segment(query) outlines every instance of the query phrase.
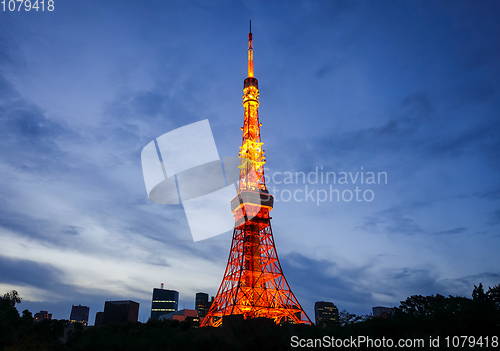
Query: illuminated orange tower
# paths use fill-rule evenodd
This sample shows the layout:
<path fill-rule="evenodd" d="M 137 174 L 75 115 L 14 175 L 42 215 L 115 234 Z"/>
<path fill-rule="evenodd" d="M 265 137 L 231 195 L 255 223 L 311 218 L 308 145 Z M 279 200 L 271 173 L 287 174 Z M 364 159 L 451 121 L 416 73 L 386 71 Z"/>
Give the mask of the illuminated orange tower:
<path fill-rule="evenodd" d="M 273 196 L 269 194 L 265 183 L 264 172 L 265 159 L 260 134 L 260 124 L 258 114 L 259 99 L 258 80 L 254 77 L 253 56 L 253 39 L 250 25 L 248 56 L 248 76 L 244 81 L 243 97 L 244 115 L 243 138 L 239 155 L 241 159 L 238 195 L 231 200 L 231 207 L 235 220 L 232 243 L 226 270 L 216 297 L 207 315 L 200 326 L 220 326 L 225 316 L 234 315 L 243 315 L 244 319 L 262 317 L 272 318 L 278 325 L 287 322 L 296 324 L 301 323 L 312 324 L 292 292 L 284 276 L 279 262 L 271 228 L 269 212 L 273 209 Z"/>

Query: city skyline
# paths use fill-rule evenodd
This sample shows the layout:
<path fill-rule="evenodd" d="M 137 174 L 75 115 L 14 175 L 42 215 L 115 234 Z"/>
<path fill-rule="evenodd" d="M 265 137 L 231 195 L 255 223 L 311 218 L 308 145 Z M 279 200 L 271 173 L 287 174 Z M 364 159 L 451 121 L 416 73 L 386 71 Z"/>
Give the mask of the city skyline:
<path fill-rule="evenodd" d="M 140 302 L 139 321 L 149 318 L 152 289 L 161 285 L 179 292 L 179 309 L 193 308 L 196 291 L 216 295 L 227 261 L 231 232 L 194 243 L 181 205 L 160 205 L 149 202 L 141 172 L 140 151 L 149 141 L 176 128 L 208 118 L 220 157 L 237 157 L 242 125 L 241 84 L 246 75 L 248 19 L 252 20 L 256 77 L 260 84 L 260 114 L 270 191 L 278 190 L 273 211 L 273 232 L 284 275 L 308 316 L 313 315 L 315 301 L 331 301 L 341 310 L 367 315 L 373 306 L 395 306 L 412 294 L 470 295 L 475 283 L 488 287 L 500 283 L 498 249 L 500 242 L 500 172 L 499 66 L 500 4 L 496 1 L 427 2 L 293 2 L 285 6 L 262 2 L 231 2 L 219 4 L 121 1 L 73 3 L 55 1 L 54 12 L 0 12 L 0 288 L 5 292 L 16 289 L 23 298 L 18 310 L 49 311 L 55 319 L 69 319 L 72 304 L 90 306 L 89 325 L 106 300 L 131 300 Z M 334 185 L 312 181 L 314 172 L 336 172 Z M 366 183 L 367 172 L 386 173 L 386 181 Z M 317 198 L 338 189 L 330 201 Z M 355 196 L 350 202 L 341 197 L 346 190 Z M 286 183 L 287 171 L 294 176 Z M 315 200 L 305 197 L 311 190 Z"/>

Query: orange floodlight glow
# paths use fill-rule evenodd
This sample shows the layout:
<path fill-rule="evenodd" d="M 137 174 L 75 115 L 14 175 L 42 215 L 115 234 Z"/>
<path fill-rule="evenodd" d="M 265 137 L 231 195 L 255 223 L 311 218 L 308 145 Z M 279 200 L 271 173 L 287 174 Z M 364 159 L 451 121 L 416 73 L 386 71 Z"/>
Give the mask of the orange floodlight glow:
<path fill-rule="evenodd" d="M 260 135 L 260 124 L 258 115 L 259 99 L 258 80 L 254 78 L 253 61 L 253 37 L 250 28 L 248 55 L 248 77 L 244 82 L 243 98 L 244 116 L 243 137 L 239 155 L 241 159 L 238 194 L 231 202 L 231 207 L 235 220 L 232 243 L 224 276 L 215 299 L 207 315 L 201 323 L 202 327 L 208 326 L 219 327 L 223 322 L 225 317 L 233 315 L 242 315 L 245 319 L 263 317 L 273 319 L 275 323 L 312 324 L 289 287 L 279 262 L 272 232 L 269 213 L 273 207 L 273 196 L 269 193 L 265 183 L 264 171 L 265 157 Z"/>

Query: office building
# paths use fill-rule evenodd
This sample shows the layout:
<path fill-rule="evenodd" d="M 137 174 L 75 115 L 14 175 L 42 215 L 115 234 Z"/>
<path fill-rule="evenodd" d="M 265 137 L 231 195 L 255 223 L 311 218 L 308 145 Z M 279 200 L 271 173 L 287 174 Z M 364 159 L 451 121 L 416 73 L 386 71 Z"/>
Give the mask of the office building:
<path fill-rule="evenodd" d="M 214 300 L 214 299 L 213 295 L 210 302 L 209 300 L 209 296 L 207 293 L 199 292 L 200 293 L 196 293 L 195 302 L 196 309 L 198 313 L 198 317 L 199 317 L 201 321 L 207 314 Z"/>
<path fill-rule="evenodd" d="M 52 316 L 52 314 L 47 311 L 41 311 L 34 314 L 34 320 L 35 322 L 39 322 L 43 320 L 51 320 Z"/>
<path fill-rule="evenodd" d="M 324 328 L 331 326 L 338 325 L 339 321 L 339 317 L 338 308 L 331 302 L 319 301 L 315 303 L 315 324 Z"/>
<path fill-rule="evenodd" d="M 200 319 L 197 315 L 197 310 L 184 309 L 182 310 L 168 313 L 168 314 L 161 315 L 159 318 L 161 320 L 173 320 L 184 321 L 188 322 L 194 327 L 199 327 L 200 323 Z"/>
<path fill-rule="evenodd" d="M 381 317 L 383 318 L 394 315 L 393 314 L 393 309 L 389 307 L 375 306 L 377 307 L 372 307 L 372 312 L 374 317 Z"/>
<path fill-rule="evenodd" d="M 106 325 L 111 323 L 115 323 L 138 322 L 139 303 L 129 300 L 123 300 L 121 301 L 106 301 L 105 304 L 103 316 L 102 325 Z"/>
<path fill-rule="evenodd" d="M 161 289 L 155 288 L 153 290 L 152 302 L 151 313 L 151 319 L 158 320 L 160 316 L 172 312 L 178 311 L 179 292 L 172 290 L 163 289 L 163 284 Z"/>
<path fill-rule="evenodd" d="M 73 305 L 71 310 L 70 319 L 69 319 L 71 323 L 81 323 L 85 326 L 87 326 L 88 322 L 89 314 L 89 308 L 88 306 L 84 306 L 78 305 L 79 306 Z"/>
<path fill-rule="evenodd" d="M 97 312 L 95 318 L 94 326 L 102 326 L 103 324 L 103 320 L 104 312 Z"/>

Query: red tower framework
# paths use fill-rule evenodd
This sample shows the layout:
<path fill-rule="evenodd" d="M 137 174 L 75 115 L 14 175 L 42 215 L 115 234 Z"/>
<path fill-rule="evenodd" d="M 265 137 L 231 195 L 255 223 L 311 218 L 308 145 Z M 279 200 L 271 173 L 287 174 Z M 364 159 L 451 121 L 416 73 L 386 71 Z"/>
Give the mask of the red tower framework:
<path fill-rule="evenodd" d="M 244 319 L 261 317 L 272 318 L 278 325 L 286 322 L 312 324 L 292 292 L 284 276 L 279 262 L 271 228 L 269 212 L 273 209 L 273 197 L 268 191 L 265 183 L 264 172 L 265 157 L 260 136 L 260 124 L 258 114 L 259 99 L 258 80 L 254 77 L 253 62 L 253 39 L 250 25 L 248 56 L 248 76 L 244 81 L 243 97 L 244 113 L 243 139 L 239 155 L 241 159 L 238 195 L 231 200 L 231 207 L 235 220 L 232 243 L 226 270 L 216 297 L 201 326 L 221 326 L 224 316 L 235 315 L 243 315 Z"/>

